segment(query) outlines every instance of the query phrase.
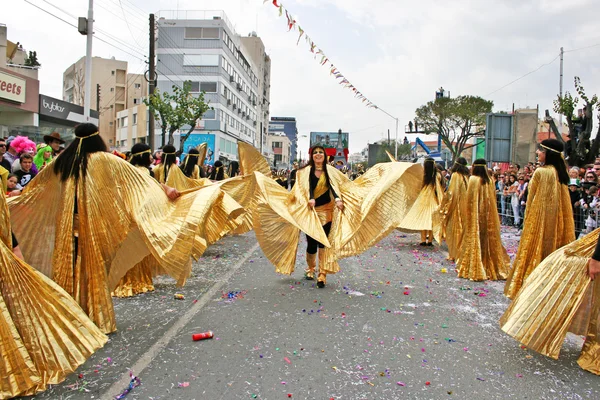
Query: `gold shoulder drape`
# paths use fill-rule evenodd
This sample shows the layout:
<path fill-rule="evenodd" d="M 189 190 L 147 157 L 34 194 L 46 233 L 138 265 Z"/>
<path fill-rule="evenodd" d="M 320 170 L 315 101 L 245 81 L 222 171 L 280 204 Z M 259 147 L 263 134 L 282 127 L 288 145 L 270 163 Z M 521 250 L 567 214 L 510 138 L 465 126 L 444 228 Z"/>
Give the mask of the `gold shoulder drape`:
<path fill-rule="evenodd" d="M 238 140 L 238 154 L 240 165 L 241 175 L 250 175 L 257 171 L 268 177 L 271 177 L 271 170 L 267 161 L 254 146 Z"/>
<path fill-rule="evenodd" d="M 505 295 L 510 298 L 514 298 L 525 280 L 537 265 L 555 250 L 575 240 L 574 221 L 570 199 L 567 187 L 559 183 L 555 168 L 551 166 L 536 169 L 528 186 L 528 195 L 525 213 L 524 225 L 517 253 L 514 261 L 512 270 L 507 280 L 504 291 Z"/>
<path fill-rule="evenodd" d="M 493 182 L 484 185 L 478 176 L 470 176 L 468 184 L 466 202 L 468 211 L 464 217 L 464 227 L 461 247 L 456 265 L 459 277 L 477 281 L 506 279 L 510 265 L 510 259 L 502 243 L 500 233 L 500 224 L 497 211 L 496 196 Z"/>
<path fill-rule="evenodd" d="M 587 336 L 578 363 L 585 370 L 600 375 L 600 342 L 598 341 L 600 308 L 600 280 L 591 281 L 587 274 L 587 264 L 594 252 L 600 233 L 600 228 L 582 238 L 557 250 L 543 260 L 531 273 L 509 307 L 500 320 L 502 330 L 530 349 L 557 360 L 562 345 L 568 331 Z"/>
<path fill-rule="evenodd" d="M 121 277 L 132 267 L 151 254 L 166 272 L 183 284 L 190 273 L 190 256 L 203 251 L 207 245 L 203 233 L 214 205 L 223 200 L 223 193 L 215 186 L 184 194 L 175 201 L 170 201 L 159 184 L 148 175 L 142 174 L 128 163 L 108 153 L 95 153 L 89 156 L 87 175 L 77 184 L 72 178 L 64 182 L 49 168 L 42 170 L 21 195 L 10 202 L 11 219 L 26 260 L 37 266 L 41 272 L 50 277 L 74 297 L 94 322 L 106 333 L 114 331 L 116 327 L 109 290 L 115 287 Z M 79 229 L 78 248 L 74 248 L 74 201 L 77 196 Z M 73 258 L 76 249 L 78 256 L 76 264 Z"/>
<path fill-rule="evenodd" d="M 436 240 L 441 244 L 441 239 L 445 237 L 448 247 L 449 259 L 456 260 L 460 251 L 464 228 L 464 219 L 468 212 L 467 201 L 467 189 L 469 177 L 455 172 L 451 177 L 448 189 L 444 195 L 437 214 L 434 214 L 433 225 L 439 228 L 434 232 Z"/>
<path fill-rule="evenodd" d="M 315 239 L 326 246 L 325 256 L 331 273 L 336 273 L 339 267 L 335 261 L 340 258 L 359 254 L 389 234 L 400 222 L 416 198 L 422 175 L 422 167 L 416 164 L 402 163 L 383 163 L 371 168 L 357 180 L 351 181 L 343 174 L 331 166 L 326 166 L 332 187 L 345 204 L 343 213 L 336 208 L 334 212 L 331 231 L 327 238 L 315 210 L 308 207 L 309 195 L 309 167 L 298 170 L 295 185 L 290 193 L 272 180 L 256 172 L 258 200 L 257 211 L 254 215 L 254 225 L 258 241 L 265 255 L 275 266 L 278 273 L 291 274 L 294 270 L 299 237 L 301 231 Z"/>
<path fill-rule="evenodd" d="M 399 225 L 400 230 L 416 231 L 427 230 L 435 230 L 439 229 L 436 225 L 434 228 L 434 222 L 439 222 L 434 220 L 433 215 L 438 209 L 444 194 L 444 190 L 441 183 L 441 175 L 437 173 L 434 185 L 429 185 L 420 189 L 419 195 L 409 211 Z"/>
<path fill-rule="evenodd" d="M 6 203 L 2 198 L 0 206 L 0 218 L 3 222 L 0 245 L 0 355 L 0 399 L 24 395 L 31 395 L 46 389 L 47 385 L 59 383 L 109 340 L 85 314 L 77 304 L 68 294 L 49 279 L 12 254 L 10 228 Z"/>

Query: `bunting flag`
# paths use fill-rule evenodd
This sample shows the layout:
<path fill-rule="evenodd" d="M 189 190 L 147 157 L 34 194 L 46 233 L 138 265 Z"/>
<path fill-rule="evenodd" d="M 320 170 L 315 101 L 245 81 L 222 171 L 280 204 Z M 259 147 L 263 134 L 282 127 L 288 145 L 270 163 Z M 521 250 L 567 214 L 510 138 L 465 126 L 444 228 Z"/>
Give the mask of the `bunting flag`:
<path fill-rule="evenodd" d="M 294 30 L 297 26 L 299 34 L 297 41 L 297 46 L 304 35 L 305 40 L 309 47 L 310 52 L 313 54 L 315 59 L 320 55 L 320 60 L 319 62 L 321 66 L 329 65 L 330 75 L 333 75 L 344 88 L 350 89 L 354 93 L 354 97 L 357 98 L 369 108 L 373 108 L 378 109 L 379 107 L 372 102 L 357 89 L 339 70 L 329 59 L 321 48 L 318 48 L 314 42 L 298 24 L 289 11 L 282 5 L 280 0 L 264 0 L 263 4 L 270 2 L 279 10 L 279 17 L 282 17 L 284 13 L 287 20 L 287 24 L 288 32 Z"/>

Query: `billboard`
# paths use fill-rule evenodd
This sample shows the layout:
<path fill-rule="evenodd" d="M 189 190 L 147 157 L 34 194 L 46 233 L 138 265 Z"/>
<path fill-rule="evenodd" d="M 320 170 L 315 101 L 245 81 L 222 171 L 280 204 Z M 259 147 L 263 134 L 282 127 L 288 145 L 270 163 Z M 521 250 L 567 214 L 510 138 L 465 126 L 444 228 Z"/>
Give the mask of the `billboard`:
<path fill-rule="evenodd" d="M 510 163 L 512 158 L 513 117 L 511 114 L 500 114 L 488 113 L 486 120 L 485 147 L 486 160 L 489 162 L 506 162 Z"/>
<path fill-rule="evenodd" d="M 310 148 L 311 148 L 317 145 L 324 147 L 328 156 L 335 156 L 335 161 L 342 160 L 345 164 L 348 159 L 348 140 L 349 134 L 346 132 L 310 132 Z"/>
<path fill-rule="evenodd" d="M 185 142 L 182 150 L 183 154 L 181 155 L 186 155 L 190 148 L 195 148 L 203 143 L 207 142 L 207 151 L 206 158 L 203 164 L 213 165 L 215 158 L 215 134 L 191 134 L 189 138 Z"/>

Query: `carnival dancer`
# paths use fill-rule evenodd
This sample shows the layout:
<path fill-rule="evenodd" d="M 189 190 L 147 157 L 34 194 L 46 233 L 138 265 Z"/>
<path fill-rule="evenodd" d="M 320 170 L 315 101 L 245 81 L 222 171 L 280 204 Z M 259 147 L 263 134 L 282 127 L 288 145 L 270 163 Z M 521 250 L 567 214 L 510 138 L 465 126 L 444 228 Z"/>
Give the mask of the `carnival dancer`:
<path fill-rule="evenodd" d="M 190 256 L 199 254 L 206 249 L 205 239 L 199 235 L 212 209 L 222 201 L 224 195 L 217 187 L 200 190 L 179 197 L 172 202 L 160 186 L 148 174 L 144 174 L 127 162 L 106 152 L 106 145 L 93 124 L 86 123 L 75 127 L 75 139 L 65 151 L 53 161 L 52 168 L 46 168 L 28 186 L 20 196 L 11 199 L 10 204 L 12 222 L 26 260 L 34 265 L 74 297 L 81 307 L 105 334 L 116 330 L 115 316 L 110 293 L 127 271 L 151 253 L 166 272 L 183 284 L 190 273 Z M 170 197 L 177 197 L 176 190 Z M 226 217 L 237 218 L 237 214 Z"/>
<path fill-rule="evenodd" d="M 568 187 L 569 178 L 564 158 L 562 154 L 564 147 L 562 143 L 555 139 L 547 139 L 542 141 L 537 152 L 539 161 L 543 166 L 535 170 L 528 187 L 528 195 L 523 229 L 517 253 L 510 273 L 504 288 L 505 295 L 513 300 L 523 283 L 536 266 L 555 250 L 575 240 L 573 216 Z"/>
<path fill-rule="evenodd" d="M 60 383 L 81 365 L 96 351 L 105 345 L 108 339 L 88 317 L 74 300 L 54 282 L 34 269 L 19 258 L 11 251 L 13 244 L 10 221 L 4 197 L 0 202 L 0 218 L 2 225 L 0 232 L 0 353 L 2 357 L 0 364 L 0 399 L 31 395 L 46 389 L 48 385 Z"/>
<path fill-rule="evenodd" d="M 423 166 L 424 170 L 421 190 L 417 199 L 408 213 L 402 221 L 399 227 L 402 230 L 421 231 L 421 246 L 433 246 L 433 230 L 438 228 L 433 226 L 434 222 L 433 214 L 438 208 L 441 202 L 444 193 L 441 181 L 441 176 L 436 166 L 433 158 L 429 157 L 425 159 Z"/>
<path fill-rule="evenodd" d="M 557 250 L 544 259 L 531 273 L 500 320 L 501 329 L 528 348 L 557 360 L 567 332 L 586 337 L 578 362 L 582 369 L 600 376 L 600 348 L 598 319 L 600 312 L 600 228 L 584 237 Z"/>
<path fill-rule="evenodd" d="M 438 232 L 433 232 L 438 235 L 436 238 L 439 243 L 444 236 L 448 247 L 448 259 L 453 261 L 457 259 L 461 246 L 464 229 L 464 219 L 468 213 L 466 197 L 467 189 L 470 174 L 467 165 L 466 159 L 460 156 L 455 162 L 451 171 L 452 173 L 448 189 L 445 193 L 439 209 L 439 215 L 435 215 L 433 219 L 439 218 L 440 220 Z"/>
<path fill-rule="evenodd" d="M 189 151 L 180 167 L 185 176 L 192 179 L 200 179 L 200 169 L 198 165 L 200 153 L 198 149 L 192 148 Z"/>
<path fill-rule="evenodd" d="M 459 277 L 475 281 L 490 280 L 505 280 L 510 266 L 510 259 L 502 243 L 500 233 L 500 224 L 497 211 L 495 187 L 489 176 L 485 159 L 477 159 L 472 166 L 471 176 L 469 179 L 465 202 L 467 210 L 463 217 L 463 236 L 458 253 L 456 267 Z"/>

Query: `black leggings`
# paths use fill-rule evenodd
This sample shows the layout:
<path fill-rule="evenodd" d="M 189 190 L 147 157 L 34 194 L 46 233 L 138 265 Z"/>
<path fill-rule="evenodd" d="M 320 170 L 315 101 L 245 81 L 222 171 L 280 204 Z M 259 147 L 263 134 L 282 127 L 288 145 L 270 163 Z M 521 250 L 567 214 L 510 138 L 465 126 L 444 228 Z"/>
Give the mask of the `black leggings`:
<path fill-rule="evenodd" d="M 311 237 L 307 235 L 307 253 L 312 254 L 316 254 L 319 247 L 320 248 L 324 248 L 325 246 L 316 240 Z M 323 229 L 326 235 L 328 236 L 330 232 L 331 226 L 331 222 L 326 223 L 328 224 L 323 225 Z"/>

